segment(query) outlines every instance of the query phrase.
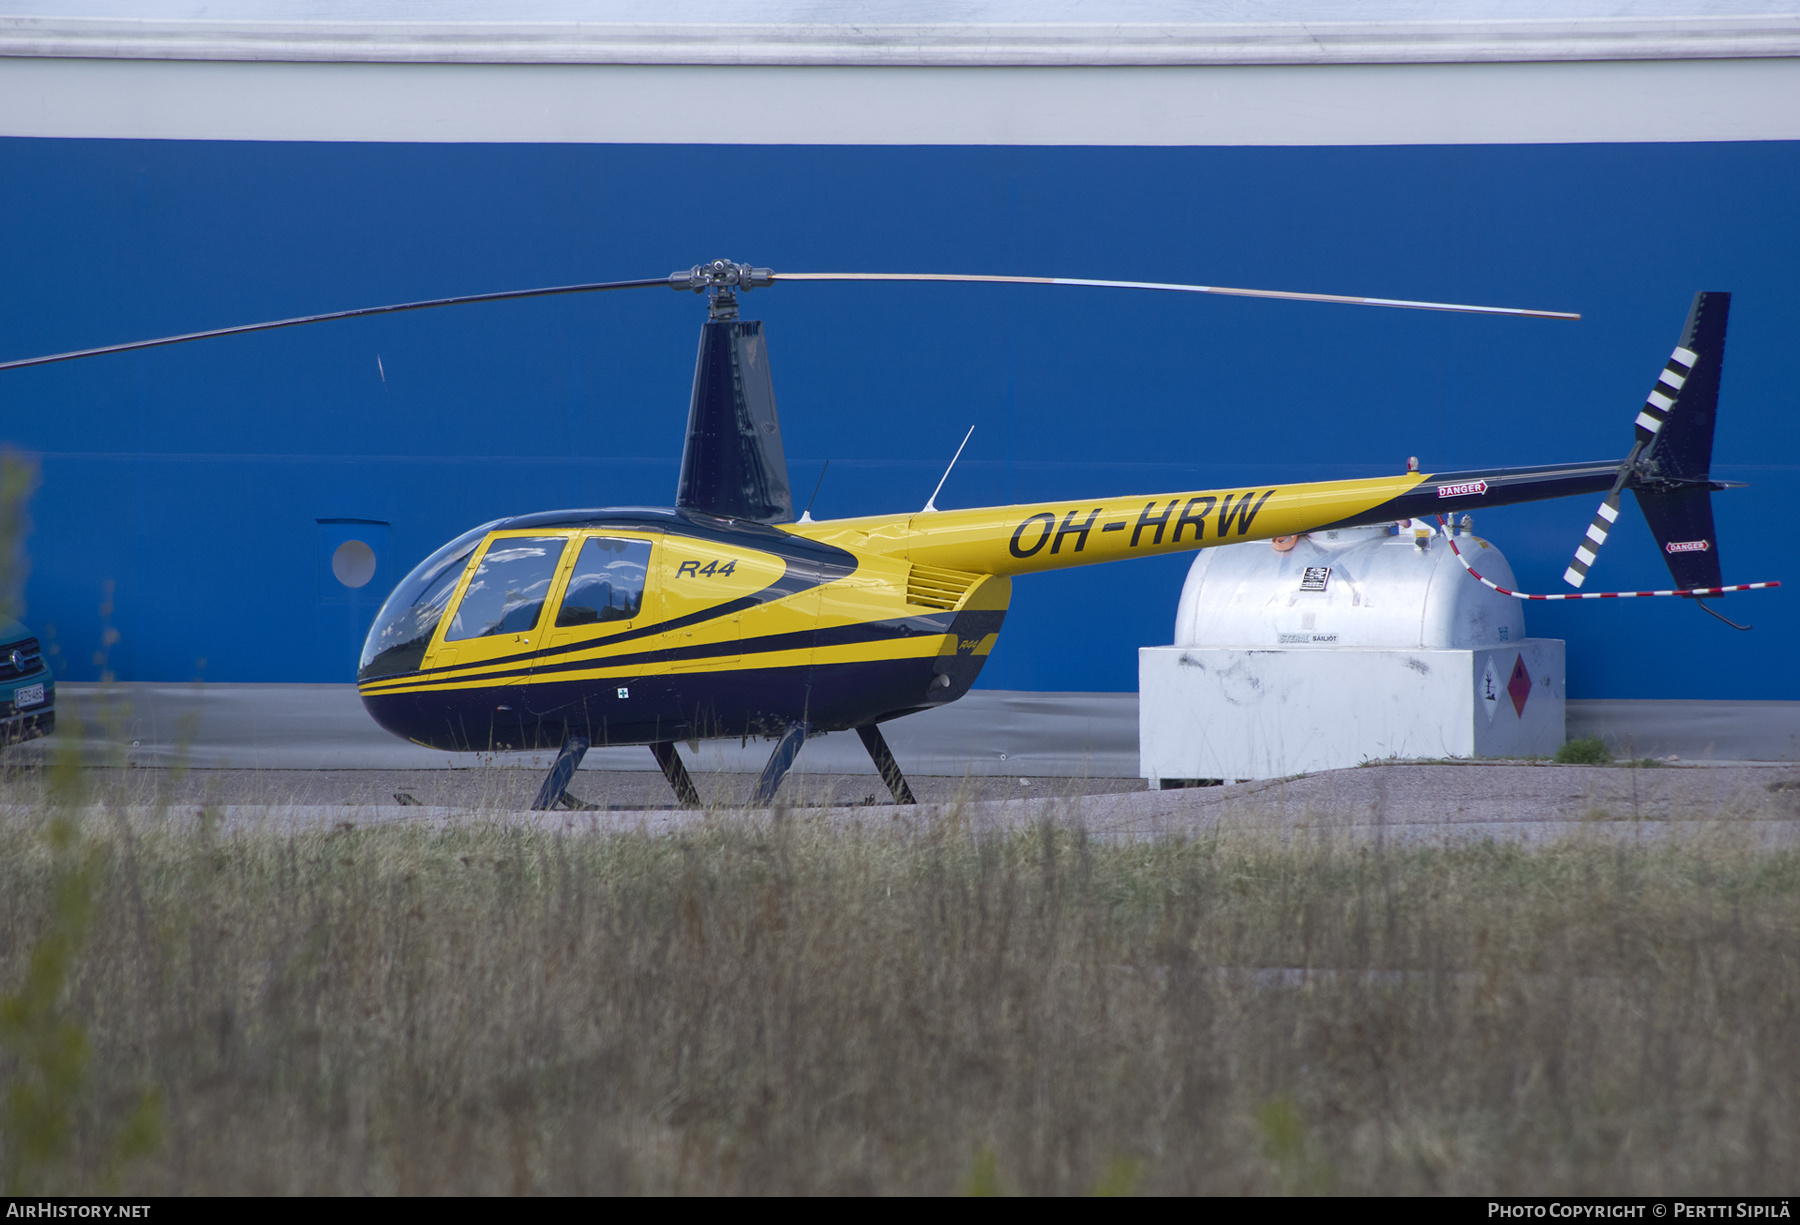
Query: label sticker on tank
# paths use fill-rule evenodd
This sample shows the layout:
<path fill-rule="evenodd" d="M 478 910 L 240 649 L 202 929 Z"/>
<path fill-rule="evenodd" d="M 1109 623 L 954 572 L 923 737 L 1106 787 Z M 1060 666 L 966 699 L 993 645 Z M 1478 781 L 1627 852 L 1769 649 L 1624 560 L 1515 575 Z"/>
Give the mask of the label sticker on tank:
<path fill-rule="evenodd" d="M 1308 591 L 1321 592 L 1326 590 L 1329 580 L 1331 571 L 1330 567 L 1305 567 L 1300 587 L 1300 591 Z"/>
<path fill-rule="evenodd" d="M 1501 694 L 1498 674 L 1491 656 L 1487 660 L 1485 669 L 1479 683 L 1479 695 L 1489 721 L 1493 720 L 1499 705 Z"/>

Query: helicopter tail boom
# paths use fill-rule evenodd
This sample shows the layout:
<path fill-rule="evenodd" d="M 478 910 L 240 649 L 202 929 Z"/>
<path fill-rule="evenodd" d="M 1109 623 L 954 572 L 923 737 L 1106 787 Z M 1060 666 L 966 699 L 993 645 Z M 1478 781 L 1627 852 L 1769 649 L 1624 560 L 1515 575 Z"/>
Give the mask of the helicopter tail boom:
<path fill-rule="evenodd" d="M 903 557 L 914 564 L 967 572 L 1012 575 L 1329 529 L 1443 516 L 1481 508 L 1603 491 L 1606 495 L 1564 578 L 1578 588 L 1619 515 L 1622 491 L 1633 491 L 1680 594 L 1724 589 L 1710 495 L 1729 486 L 1709 476 L 1730 303 L 1728 292 L 1697 293 L 1678 344 L 1635 419 L 1635 444 L 1622 460 L 1521 468 L 1475 470 L 1257 488 L 1193 491 L 945 512 L 928 511 L 902 518 L 853 520 L 805 526 L 806 535 Z"/>
<path fill-rule="evenodd" d="M 914 564 L 982 574 L 1017 575 L 1328 529 L 1394 521 L 1606 490 L 1617 468 L 1617 460 L 1592 463 L 1441 473 L 1417 473 L 1343 481 L 1131 495 L 1080 502 L 1047 503 L 923 513 L 901 517 L 840 520 L 785 526 L 786 530 L 845 547 L 903 557 Z"/>

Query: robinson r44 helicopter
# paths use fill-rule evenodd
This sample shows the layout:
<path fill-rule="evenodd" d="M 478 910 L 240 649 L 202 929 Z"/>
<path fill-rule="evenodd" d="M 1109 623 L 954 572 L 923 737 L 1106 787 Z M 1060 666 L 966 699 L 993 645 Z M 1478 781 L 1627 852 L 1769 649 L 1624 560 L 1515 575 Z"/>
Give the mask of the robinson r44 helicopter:
<path fill-rule="evenodd" d="M 1709 475 L 1729 294 L 1698 293 L 1678 344 L 1636 418 L 1634 443 L 1624 459 L 1283 485 L 1158 493 L 973 509 L 914 513 L 824 521 L 795 517 L 762 324 L 739 318 L 738 294 L 784 281 L 947 281 L 1125 288 L 1561 319 L 1580 317 L 1558 312 L 1174 284 L 977 275 L 786 273 L 720 260 L 659 278 L 478 294 L 272 321 L 1 363 L 1 370 L 329 320 L 516 298 L 660 287 L 708 295 L 674 507 L 544 511 L 475 526 L 426 558 L 395 587 L 375 618 L 359 662 L 358 684 L 365 707 L 384 729 L 419 744 L 448 751 L 559 749 L 532 807 L 584 807 L 567 788 L 590 745 L 648 745 L 683 805 L 700 800 L 675 746 L 705 737 L 772 736 L 776 742 L 754 797 L 768 803 L 809 735 L 854 728 L 898 804 L 915 801 L 879 725 L 962 697 L 974 684 L 1006 618 L 1013 575 L 1601 491 L 1605 496 L 1563 578 L 1578 589 L 1631 489 L 1646 517 L 1676 584 L 1665 591 L 1526 594 L 1476 579 L 1521 600 L 1685 596 L 1736 629 L 1704 599 L 1779 583 L 1723 584 L 1709 497 L 1726 486 Z"/>

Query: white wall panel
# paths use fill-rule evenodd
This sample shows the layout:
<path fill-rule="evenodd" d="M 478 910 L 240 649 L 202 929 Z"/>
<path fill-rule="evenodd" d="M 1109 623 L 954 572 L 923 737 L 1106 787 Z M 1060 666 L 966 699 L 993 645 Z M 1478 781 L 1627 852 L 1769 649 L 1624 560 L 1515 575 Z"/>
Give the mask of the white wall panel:
<path fill-rule="evenodd" d="M 1800 140 L 1800 59 L 1350 65 L 1006 68 L 298 63 L 0 57 L 0 136 L 24 137 L 329 141 L 955 145 L 1293 146 Z"/>

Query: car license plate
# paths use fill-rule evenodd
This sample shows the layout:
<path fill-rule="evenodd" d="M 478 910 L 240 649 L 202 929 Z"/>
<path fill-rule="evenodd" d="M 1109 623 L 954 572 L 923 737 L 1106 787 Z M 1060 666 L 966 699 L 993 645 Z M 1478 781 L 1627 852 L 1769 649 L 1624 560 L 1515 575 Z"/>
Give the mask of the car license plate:
<path fill-rule="evenodd" d="M 14 702 L 15 708 L 22 709 L 42 704 L 45 699 L 45 689 L 42 683 L 34 685 L 22 687 L 15 691 Z"/>

